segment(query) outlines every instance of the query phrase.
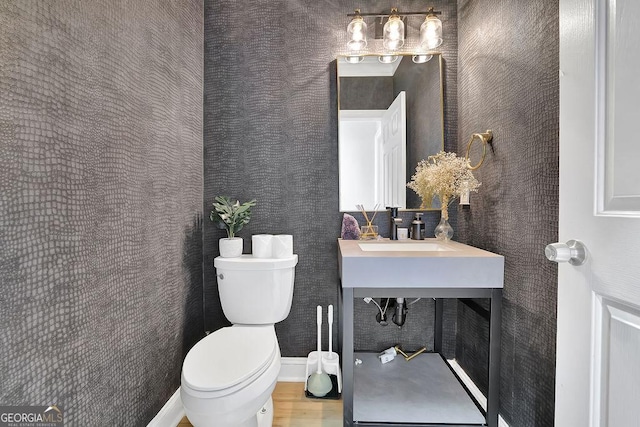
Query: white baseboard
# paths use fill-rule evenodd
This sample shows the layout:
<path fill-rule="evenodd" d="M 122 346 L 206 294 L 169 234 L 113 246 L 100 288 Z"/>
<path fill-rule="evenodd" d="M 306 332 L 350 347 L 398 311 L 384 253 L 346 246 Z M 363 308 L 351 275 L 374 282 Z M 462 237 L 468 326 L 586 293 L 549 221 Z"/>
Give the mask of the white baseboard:
<path fill-rule="evenodd" d="M 307 357 L 281 357 L 281 367 L 278 379 L 279 382 L 306 382 L 306 369 Z"/>
<path fill-rule="evenodd" d="M 455 359 L 448 359 L 447 361 L 452 368 L 464 384 L 474 397 L 480 404 L 485 411 L 487 407 L 487 399 L 462 368 Z M 510 427 L 499 414 L 498 423 L 498 427 Z"/>
<path fill-rule="evenodd" d="M 158 413 L 150 422 L 146 427 L 176 427 L 185 415 L 185 412 L 180 397 L 180 389 L 179 387 L 172 396 L 161 409 Z"/>

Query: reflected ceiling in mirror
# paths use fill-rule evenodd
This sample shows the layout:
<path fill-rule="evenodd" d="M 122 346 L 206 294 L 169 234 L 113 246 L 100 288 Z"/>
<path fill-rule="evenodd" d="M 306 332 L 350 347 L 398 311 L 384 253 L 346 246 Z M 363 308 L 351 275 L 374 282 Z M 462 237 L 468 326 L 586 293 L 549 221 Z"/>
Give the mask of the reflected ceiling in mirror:
<path fill-rule="evenodd" d="M 344 56 L 337 57 L 338 95 L 338 125 L 340 200 L 340 212 L 357 211 L 355 204 L 361 204 L 370 212 L 378 204 L 378 210 L 384 210 L 387 205 L 409 210 L 420 210 L 422 202 L 416 193 L 406 187 L 419 161 L 444 149 L 444 119 L 442 61 L 441 55 L 435 53 L 431 59 L 423 63 L 414 62 L 411 54 L 398 55 L 394 62 L 382 63 L 377 55 L 364 56 L 363 60 L 357 63 Z M 418 57 L 417 61 L 426 59 Z"/>

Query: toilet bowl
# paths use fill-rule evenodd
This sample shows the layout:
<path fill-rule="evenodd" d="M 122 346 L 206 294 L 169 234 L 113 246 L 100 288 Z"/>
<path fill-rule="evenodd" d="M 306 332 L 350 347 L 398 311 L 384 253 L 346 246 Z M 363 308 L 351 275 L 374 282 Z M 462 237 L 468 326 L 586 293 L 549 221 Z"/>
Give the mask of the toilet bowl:
<path fill-rule="evenodd" d="M 239 325 L 221 329 L 209 335 L 194 346 L 185 359 L 182 372 L 181 398 L 188 418 L 195 427 L 271 427 L 271 415 L 263 411 L 262 424 L 258 423 L 258 414 L 270 401 L 271 394 L 276 384 L 281 364 L 280 353 L 273 326 L 243 326 Z"/>
<path fill-rule="evenodd" d="M 225 315 L 234 325 L 217 330 L 200 341 L 190 350 L 184 360 L 181 379 L 181 398 L 186 415 L 194 427 L 272 427 L 273 407 L 271 396 L 276 384 L 281 365 L 281 356 L 274 325 L 286 318 L 290 311 L 293 294 L 294 272 L 298 259 L 296 254 L 290 257 L 281 259 L 255 258 L 249 255 L 233 258 L 216 258 L 214 262 L 221 304 Z"/>

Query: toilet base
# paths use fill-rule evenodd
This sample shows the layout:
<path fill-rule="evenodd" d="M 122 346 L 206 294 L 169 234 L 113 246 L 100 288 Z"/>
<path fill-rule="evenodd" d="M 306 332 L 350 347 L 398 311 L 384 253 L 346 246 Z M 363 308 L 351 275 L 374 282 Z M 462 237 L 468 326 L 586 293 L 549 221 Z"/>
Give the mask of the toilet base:
<path fill-rule="evenodd" d="M 255 416 L 236 426 L 230 426 L 233 427 L 272 427 L 274 411 L 273 408 L 273 401 L 270 396 L 269 399 L 261 409 Z"/>
<path fill-rule="evenodd" d="M 257 427 L 272 427 L 273 417 L 274 414 L 273 401 L 270 396 L 269 399 L 258 413 L 256 417 L 257 419 Z"/>
<path fill-rule="evenodd" d="M 268 400 L 256 415 L 241 423 L 233 426 L 227 426 L 230 427 L 272 427 L 274 414 L 273 401 L 271 395 Z M 194 426 L 194 422 L 190 420 Z"/>

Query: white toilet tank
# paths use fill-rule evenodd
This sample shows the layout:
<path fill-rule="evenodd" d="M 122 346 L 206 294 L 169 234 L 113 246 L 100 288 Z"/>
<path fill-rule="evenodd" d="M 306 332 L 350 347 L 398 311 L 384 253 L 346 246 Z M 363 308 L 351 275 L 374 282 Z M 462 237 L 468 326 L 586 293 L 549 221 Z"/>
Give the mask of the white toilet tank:
<path fill-rule="evenodd" d="M 255 258 L 249 254 L 234 258 L 215 257 L 214 264 L 216 270 L 219 294 L 224 314 L 231 323 L 236 324 L 259 325 L 274 324 L 283 320 L 288 316 L 292 302 L 295 272 L 295 267 L 298 261 L 298 257 L 295 253 L 292 257 L 280 259 L 264 258 Z"/>

